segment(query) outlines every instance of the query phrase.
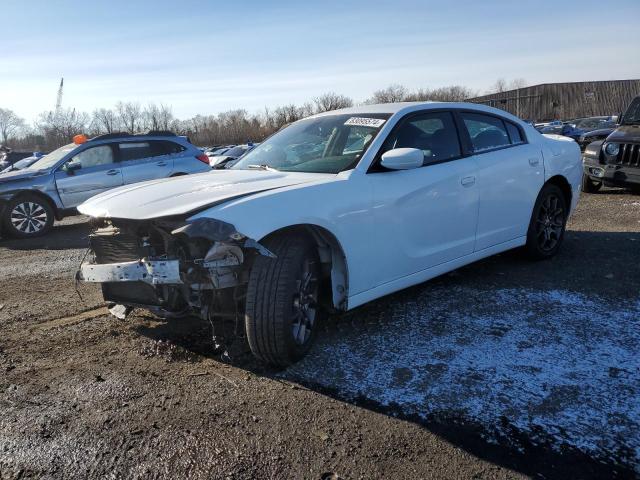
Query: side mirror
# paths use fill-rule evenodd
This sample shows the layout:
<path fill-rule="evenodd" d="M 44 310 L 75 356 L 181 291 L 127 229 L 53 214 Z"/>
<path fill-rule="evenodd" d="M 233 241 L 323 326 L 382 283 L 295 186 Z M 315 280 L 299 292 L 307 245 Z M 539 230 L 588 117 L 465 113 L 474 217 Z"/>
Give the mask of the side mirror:
<path fill-rule="evenodd" d="M 410 148 L 397 148 L 385 152 L 382 156 L 381 165 L 392 170 L 407 170 L 422 167 L 424 162 L 424 155 L 421 149 Z"/>
<path fill-rule="evenodd" d="M 81 165 L 82 166 L 80 162 L 67 162 L 62 166 L 62 170 L 69 175 L 73 175 L 77 170 L 81 169 Z"/>

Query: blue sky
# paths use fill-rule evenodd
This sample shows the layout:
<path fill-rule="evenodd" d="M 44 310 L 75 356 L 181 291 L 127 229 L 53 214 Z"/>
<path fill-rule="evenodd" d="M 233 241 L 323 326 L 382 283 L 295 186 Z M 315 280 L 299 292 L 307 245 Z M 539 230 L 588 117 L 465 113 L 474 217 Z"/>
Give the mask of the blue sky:
<path fill-rule="evenodd" d="M 64 106 L 90 111 L 98 107 L 111 107 L 119 100 L 170 104 L 179 118 L 243 107 L 251 112 L 287 103 L 301 103 L 327 91 L 335 91 L 363 101 L 375 90 L 396 82 L 412 88 L 461 84 L 484 91 L 498 78 L 524 78 L 531 84 L 548 82 L 640 78 L 640 0 L 596 1 L 443 1 L 397 0 L 393 2 L 324 0 L 310 2 L 224 1 L 93 1 L 0 0 L 1 35 L 0 48 L 0 107 L 11 109 L 31 122 L 42 111 L 53 109 L 59 78 L 65 76 Z"/>

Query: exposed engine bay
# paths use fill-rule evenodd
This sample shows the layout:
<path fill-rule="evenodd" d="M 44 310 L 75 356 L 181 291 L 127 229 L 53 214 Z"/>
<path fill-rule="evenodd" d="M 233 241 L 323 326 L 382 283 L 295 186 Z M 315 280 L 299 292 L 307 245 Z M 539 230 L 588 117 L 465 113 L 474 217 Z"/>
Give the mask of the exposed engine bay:
<path fill-rule="evenodd" d="M 242 315 L 247 281 L 253 259 L 258 255 L 275 257 L 270 251 L 254 240 L 236 231 L 234 226 L 224 222 L 207 218 L 198 219 L 188 222 L 183 218 L 164 218 L 149 220 L 95 219 L 94 232 L 89 235 L 91 258 L 80 266 L 77 279 L 86 282 L 101 283 L 104 298 L 110 305 L 110 312 L 122 319 L 135 307 L 142 307 L 164 318 L 195 315 L 209 321 L 214 331 L 214 342 L 220 347 L 237 336 L 242 336 L 244 328 Z M 227 333 L 230 321 L 234 325 L 233 332 Z"/>

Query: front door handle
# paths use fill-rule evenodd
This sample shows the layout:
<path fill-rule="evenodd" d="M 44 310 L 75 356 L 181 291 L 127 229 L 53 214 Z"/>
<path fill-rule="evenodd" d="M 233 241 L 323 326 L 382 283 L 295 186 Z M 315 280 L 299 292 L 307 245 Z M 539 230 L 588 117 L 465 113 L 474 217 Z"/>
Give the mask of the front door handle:
<path fill-rule="evenodd" d="M 119 173 L 119 170 L 115 169 L 114 169 L 107 171 L 106 174 L 111 176 L 116 175 Z"/>
<path fill-rule="evenodd" d="M 540 162 L 539 158 L 529 158 L 529 164 L 532 166 L 538 166 Z"/>
<path fill-rule="evenodd" d="M 461 184 L 466 187 L 472 186 L 475 182 L 476 179 L 475 176 L 466 176 L 468 177 L 463 177 L 461 180 Z"/>

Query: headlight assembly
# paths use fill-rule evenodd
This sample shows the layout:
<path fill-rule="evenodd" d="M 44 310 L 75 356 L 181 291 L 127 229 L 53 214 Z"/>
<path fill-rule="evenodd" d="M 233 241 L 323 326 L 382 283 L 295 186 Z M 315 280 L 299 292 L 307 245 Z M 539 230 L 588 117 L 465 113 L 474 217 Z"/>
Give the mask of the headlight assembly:
<path fill-rule="evenodd" d="M 608 155 L 613 156 L 617 156 L 619 152 L 619 144 L 615 143 L 607 143 L 605 147 L 605 153 Z"/>

